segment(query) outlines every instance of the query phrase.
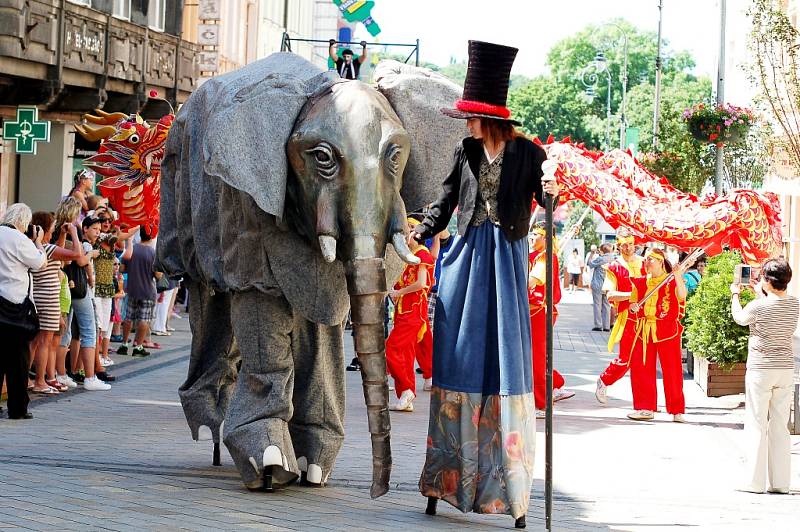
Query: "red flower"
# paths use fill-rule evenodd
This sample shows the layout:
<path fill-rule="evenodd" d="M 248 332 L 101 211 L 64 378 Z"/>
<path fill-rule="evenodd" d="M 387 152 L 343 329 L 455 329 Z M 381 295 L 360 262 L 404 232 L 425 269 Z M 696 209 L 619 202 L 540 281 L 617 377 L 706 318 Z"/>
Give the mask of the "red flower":
<path fill-rule="evenodd" d="M 720 136 L 716 133 L 713 133 L 709 135 L 709 140 L 713 142 L 715 140 Z"/>
<path fill-rule="evenodd" d="M 516 431 L 506 434 L 504 447 L 509 458 L 516 461 L 522 459 L 522 437 L 520 433 Z"/>
<path fill-rule="evenodd" d="M 455 494 L 458 486 L 459 480 L 459 472 L 456 470 L 445 470 L 442 474 L 442 480 L 444 495 Z"/>

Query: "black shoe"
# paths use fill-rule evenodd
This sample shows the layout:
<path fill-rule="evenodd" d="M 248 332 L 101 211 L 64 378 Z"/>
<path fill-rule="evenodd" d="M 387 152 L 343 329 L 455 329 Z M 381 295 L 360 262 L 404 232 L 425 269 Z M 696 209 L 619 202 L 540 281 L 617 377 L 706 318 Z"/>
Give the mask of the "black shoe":
<path fill-rule="evenodd" d="M 116 381 L 116 377 L 107 373 L 107 371 L 104 371 L 100 372 L 96 372 L 95 374 L 97 378 L 104 382 L 112 382 Z"/>
<path fill-rule="evenodd" d="M 16 420 L 28 420 L 33 418 L 33 417 L 32 413 L 28 412 L 23 415 L 24 416 L 19 416 L 13 417 L 9 415 L 9 419 Z"/>
<path fill-rule="evenodd" d="M 79 373 L 72 373 L 68 372 L 68 376 L 73 379 L 73 381 L 77 383 L 78 384 L 82 384 L 84 381 L 85 377 L 83 374 Z"/>
<path fill-rule="evenodd" d="M 118 347 L 116 353 L 122 355 L 128 355 L 128 346 L 124 343 Z"/>
<path fill-rule="evenodd" d="M 357 357 L 354 357 L 351 362 L 346 368 L 346 371 L 360 371 L 361 369 L 361 365 Z"/>
<path fill-rule="evenodd" d="M 590 330 L 595 331 L 602 331 L 603 329 L 599 327 L 594 327 Z"/>
<path fill-rule="evenodd" d="M 421 368 L 417 367 L 415 371 L 416 371 L 417 374 L 423 374 L 423 370 Z"/>
<path fill-rule="evenodd" d="M 140 346 L 134 346 L 132 351 L 131 356 L 136 357 L 143 357 L 150 356 L 150 352 L 144 349 L 144 347 Z"/>
<path fill-rule="evenodd" d="M 611 329 L 607 328 L 603 328 L 602 331 L 605 332 L 610 332 Z"/>

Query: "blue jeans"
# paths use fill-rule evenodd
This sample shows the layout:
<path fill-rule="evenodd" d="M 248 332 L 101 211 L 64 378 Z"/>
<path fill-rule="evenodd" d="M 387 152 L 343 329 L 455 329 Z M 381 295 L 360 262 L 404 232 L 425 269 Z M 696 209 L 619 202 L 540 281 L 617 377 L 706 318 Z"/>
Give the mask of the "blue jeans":
<path fill-rule="evenodd" d="M 61 339 L 60 345 L 63 347 L 68 347 L 72 337 L 71 330 L 71 324 L 73 317 L 77 320 L 78 327 L 80 335 L 80 348 L 94 348 L 96 345 L 96 327 L 95 314 L 93 302 L 91 297 L 86 297 L 72 300 L 72 307 L 66 321 L 66 329 Z"/>

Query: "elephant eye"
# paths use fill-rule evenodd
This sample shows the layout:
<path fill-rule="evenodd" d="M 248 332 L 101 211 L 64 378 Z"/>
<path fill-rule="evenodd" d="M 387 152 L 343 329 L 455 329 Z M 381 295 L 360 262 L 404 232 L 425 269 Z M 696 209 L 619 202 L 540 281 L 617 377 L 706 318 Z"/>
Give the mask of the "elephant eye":
<path fill-rule="evenodd" d="M 316 146 L 306 151 L 306 152 L 314 157 L 320 177 L 329 180 L 333 179 L 337 171 L 338 167 L 332 148 L 327 144 L 323 143 Z"/>
<path fill-rule="evenodd" d="M 393 175 L 397 176 L 399 173 L 402 156 L 402 150 L 400 146 L 393 144 L 387 151 L 386 157 L 388 169 Z"/>

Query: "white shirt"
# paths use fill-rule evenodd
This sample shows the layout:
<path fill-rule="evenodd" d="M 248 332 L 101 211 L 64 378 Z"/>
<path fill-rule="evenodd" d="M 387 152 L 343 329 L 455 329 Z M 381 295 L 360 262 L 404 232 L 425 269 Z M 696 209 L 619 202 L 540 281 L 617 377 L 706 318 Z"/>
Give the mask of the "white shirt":
<path fill-rule="evenodd" d="M 47 257 L 43 250 L 38 249 L 32 241 L 24 234 L 16 229 L 5 226 L 0 226 L 0 295 L 9 301 L 16 304 L 22 303 L 29 292 L 30 280 L 28 270 L 38 270 L 47 265 Z"/>

